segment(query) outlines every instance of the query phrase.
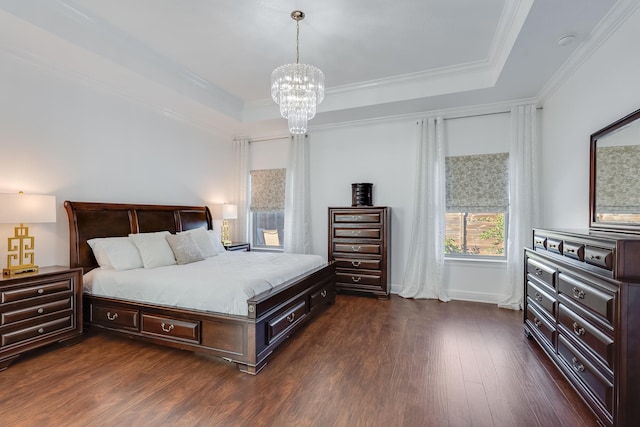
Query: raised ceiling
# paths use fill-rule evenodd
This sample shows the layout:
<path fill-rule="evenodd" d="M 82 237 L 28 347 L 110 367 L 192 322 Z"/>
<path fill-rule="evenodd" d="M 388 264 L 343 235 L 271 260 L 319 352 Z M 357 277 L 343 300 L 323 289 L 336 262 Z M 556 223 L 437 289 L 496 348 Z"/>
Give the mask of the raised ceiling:
<path fill-rule="evenodd" d="M 326 77 L 327 93 L 312 126 L 535 98 L 578 47 L 588 41 L 591 33 L 616 5 L 616 0 L 346 0 L 301 1 L 233 0 L 0 0 L 0 53 L 57 74 L 61 78 L 73 78 L 98 90 L 111 92 L 175 118 L 232 136 L 284 133 L 287 121 L 278 117 L 278 108 L 270 98 L 270 74 L 277 66 L 295 61 L 295 23 L 289 16 L 292 10 L 301 9 L 307 14 L 300 26 L 300 60 L 322 69 Z M 572 44 L 559 47 L 557 40 L 568 33 L 576 36 Z"/>

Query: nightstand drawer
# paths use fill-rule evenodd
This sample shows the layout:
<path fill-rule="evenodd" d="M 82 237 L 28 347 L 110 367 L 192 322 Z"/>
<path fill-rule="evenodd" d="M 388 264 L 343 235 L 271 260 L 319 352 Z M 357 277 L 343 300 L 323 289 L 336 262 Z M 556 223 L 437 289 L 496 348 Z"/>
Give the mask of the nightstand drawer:
<path fill-rule="evenodd" d="M 22 320 L 33 318 L 60 311 L 72 308 L 72 300 L 70 297 L 64 299 L 47 303 L 35 305 L 21 309 L 9 311 L 0 314 L 0 326 Z"/>
<path fill-rule="evenodd" d="M 71 280 L 63 280 L 47 283 L 41 283 L 37 285 L 2 291 L 1 294 L 1 302 L 6 303 L 18 301 L 41 296 L 50 295 L 56 293 L 68 291 L 73 289 Z"/>
<path fill-rule="evenodd" d="M 187 321 L 179 319 L 175 319 L 151 315 L 142 313 L 142 333 L 148 335 L 155 335 L 182 341 L 186 341 L 196 343 L 200 343 L 200 323 L 197 321 Z"/>
<path fill-rule="evenodd" d="M 67 316 L 62 318 L 54 320 L 27 328 L 3 334 L 1 338 L 1 345 L 6 346 L 23 341 L 46 335 L 73 327 L 72 316 Z"/>

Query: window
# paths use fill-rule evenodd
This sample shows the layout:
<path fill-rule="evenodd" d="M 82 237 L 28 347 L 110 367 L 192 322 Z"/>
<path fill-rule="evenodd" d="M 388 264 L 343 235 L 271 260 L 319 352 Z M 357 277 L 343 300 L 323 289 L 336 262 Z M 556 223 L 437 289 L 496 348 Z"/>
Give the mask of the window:
<path fill-rule="evenodd" d="M 252 249 L 261 250 L 272 250 L 283 251 L 284 226 L 284 208 L 286 173 L 286 169 L 251 170 L 251 211 Z"/>
<path fill-rule="evenodd" d="M 506 234 L 508 218 L 508 153 L 446 157 L 446 178 L 445 253 L 446 257 L 505 257 Z"/>

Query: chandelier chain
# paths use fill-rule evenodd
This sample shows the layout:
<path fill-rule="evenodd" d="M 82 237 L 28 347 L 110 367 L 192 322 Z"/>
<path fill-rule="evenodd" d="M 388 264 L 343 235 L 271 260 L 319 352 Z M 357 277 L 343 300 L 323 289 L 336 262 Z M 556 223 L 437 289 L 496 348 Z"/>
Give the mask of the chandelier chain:
<path fill-rule="evenodd" d="M 299 20 L 296 20 L 296 27 L 297 25 L 296 32 L 296 64 L 299 64 Z"/>

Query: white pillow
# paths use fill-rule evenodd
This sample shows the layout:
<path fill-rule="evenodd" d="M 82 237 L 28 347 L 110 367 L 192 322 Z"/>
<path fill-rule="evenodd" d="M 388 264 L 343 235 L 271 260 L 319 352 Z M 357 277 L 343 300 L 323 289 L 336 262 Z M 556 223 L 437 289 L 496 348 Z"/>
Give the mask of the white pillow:
<path fill-rule="evenodd" d="M 217 256 L 218 253 L 207 231 L 203 226 L 199 228 L 193 229 L 178 233 L 178 235 L 183 234 L 191 235 L 200 249 L 204 257 L 207 258 L 214 256 Z"/>
<path fill-rule="evenodd" d="M 223 254 L 227 253 L 225 248 L 222 244 L 220 236 L 213 230 L 207 230 L 207 232 L 214 246 L 214 247 L 218 254 Z"/>
<path fill-rule="evenodd" d="M 128 237 L 112 237 L 110 238 L 96 238 L 88 240 L 87 242 L 91 248 L 100 267 L 107 269 L 124 270 L 139 268 L 143 268 L 143 261 L 137 248 Z"/>
<path fill-rule="evenodd" d="M 165 237 L 166 235 L 171 234 L 167 231 L 161 232 L 129 234 L 129 237 L 138 249 L 142 259 L 144 267 L 147 269 L 176 264 L 174 254 Z"/>
<path fill-rule="evenodd" d="M 165 235 L 165 237 L 174 254 L 177 264 L 181 265 L 204 260 L 205 258 L 200 248 L 191 234 L 183 233 L 171 234 Z"/>

